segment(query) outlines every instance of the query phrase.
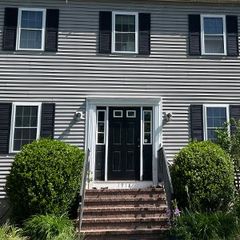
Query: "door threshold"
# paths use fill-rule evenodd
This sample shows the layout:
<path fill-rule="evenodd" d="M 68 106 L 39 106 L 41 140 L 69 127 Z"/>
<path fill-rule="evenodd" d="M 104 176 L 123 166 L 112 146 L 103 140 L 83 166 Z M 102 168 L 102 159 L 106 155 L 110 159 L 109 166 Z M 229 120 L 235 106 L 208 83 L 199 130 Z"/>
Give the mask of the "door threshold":
<path fill-rule="evenodd" d="M 89 189 L 93 189 L 94 188 L 99 189 L 103 188 L 114 189 L 130 189 L 145 188 L 154 186 L 152 181 L 94 181 L 89 184 Z"/>

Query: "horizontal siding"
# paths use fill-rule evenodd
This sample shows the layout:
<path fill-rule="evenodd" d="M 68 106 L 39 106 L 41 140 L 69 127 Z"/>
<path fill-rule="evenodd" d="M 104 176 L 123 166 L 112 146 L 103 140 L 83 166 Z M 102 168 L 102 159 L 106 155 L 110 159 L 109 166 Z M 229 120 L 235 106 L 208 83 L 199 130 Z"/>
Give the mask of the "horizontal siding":
<path fill-rule="evenodd" d="M 80 147 L 84 147 L 84 121 L 73 122 L 74 114 L 77 110 L 85 111 L 85 98 L 89 95 L 116 96 L 157 96 L 163 98 L 163 111 L 169 111 L 173 113 L 173 119 L 163 127 L 163 140 L 168 159 L 172 160 L 177 152 L 189 142 L 189 107 L 191 103 L 240 103 L 240 59 L 225 57 L 221 58 L 195 57 L 189 57 L 187 53 L 188 39 L 188 14 L 201 13 L 221 13 L 239 15 L 239 33 L 240 31 L 240 5 L 231 5 L 169 4 L 158 1 L 142 1 L 90 0 L 86 1 L 72 0 L 66 4 L 64 0 L 54 0 L 50 1 L 40 0 L 31 1 L 27 0 L 16 1 L 10 0 L 6 1 L 0 0 L 0 47 L 2 43 L 2 36 L 4 12 L 4 7 L 43 7 L 60 9 L 59 44 L 59 51 L 55 53 L 23 52 L 5 52 L 0 50 L 0 101 L 48 101 L 56 102 L 55 138 L 74 144 Z M 115 54 L 105 55 L 98 54 L 98 15 L 100 10 L 117 10 L 145 12 L 151 13 L 152 19 L 152 27 L 151 38 L 152 54 L 148 57 Z M 0 199 L 5 196 L 4 188 L 6 176 L 9 172 L 14 157 L 0 155 Z"/>

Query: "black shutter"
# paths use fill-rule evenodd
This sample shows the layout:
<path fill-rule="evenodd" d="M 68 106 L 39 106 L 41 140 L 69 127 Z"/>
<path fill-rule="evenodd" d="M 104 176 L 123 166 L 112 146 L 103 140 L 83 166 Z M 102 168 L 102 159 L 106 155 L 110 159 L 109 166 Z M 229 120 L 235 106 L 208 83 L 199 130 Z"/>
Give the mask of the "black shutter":
<path fill-rule="evenodd" d="M 151 15 L 148 13 L 139 13 L 139 54 L 146 55 L 150 55 L 151 53 L 151 40 L 150 42 L 151 36 Z"/>
<path fill-rule="evenodd" d="M 229 109 L 230 111 L 230 119 L 235 119 L 233 120 L 239 121 L 240 119 L 240 105 L 230 105 Z M 232 134 L 235 130 L 235 126 L 231 124 L 231 132 Z"/>
<path fill-rule="evenodd" d="M 45 46 L 45 51 L 54 52 L 56 52 L 58 49 L 58 36 L 59 18 L 59 10 L 57 9 L 47 9 L 46 16 L 46 27 Z"/>
<path fill-rule="evenodd" d="M 54 136 L 54 131 L 55 113 L 55 104 L 53 103 L 43 103 L 42 106 L 41 123 L 41 137 L 48 137 L 53 138 Z"/>
<path fill-rule="evenodd" d="M 16 38 L 17 30 L 18 12 L 18 8 L 5 8 L 4 26 L 3 35 L 3 50 L 12 51 L 14 51 L 16 48 Z"/>
<path fill-rule="evenodd" d="M 189 54 L 192 55 L 201 55 L 201 37 L 200 39 L 201 33 L 200 35 L 201 31 L 200 15 L 189 15 Z"/>
<path fill-rule="evenodd" d="M 204 139 L 203 128 L 203 106 L 201 105 L 191 105 L 190 108 L 190 112 L 191 130 L 191 136 L 192 140 L 197 140 L 201 141 Z"/>
<path fill-rule="evenodd" d="M 10 129 L 11 119 L 12 105 L 11 103 L 0 103 L 0 154 L 5 154 L 9 153 L 9 147 Z"/>
<path fill-rule="evenodd" d="M 104 11 L 99 13 L 99 53 L 107 54 L 111 53 L 112 35 L 112 12 L 106 11 Z"/>
<path fill-rule="evenodd" d="M 238 17 L 236 16 L 226 16 L 226 21 L 227 39 L 227 55 L 230 56 L 238 56 L 239 52 L 238 47 Z"/>

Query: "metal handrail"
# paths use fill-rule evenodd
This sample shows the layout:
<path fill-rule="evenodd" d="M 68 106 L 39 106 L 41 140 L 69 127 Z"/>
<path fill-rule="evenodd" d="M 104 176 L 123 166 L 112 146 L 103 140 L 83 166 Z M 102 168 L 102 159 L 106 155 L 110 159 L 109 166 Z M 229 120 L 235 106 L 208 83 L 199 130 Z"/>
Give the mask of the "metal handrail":
<path fill-rule="evenodd" d="M 158 151 L 158 183 L 163 182 L 166 194 L 168 206 L 171 211 L 172 209 L 172 205 L 173 195 L 174 193 L 173 188 L 172 181 L 170 173 L 169 164 L 166 157 L 164 147 L 161 147 Z"/>
<path fill-rule="evenodd" d="M 78 234 L 80 240 L 81 236 L 82 220 L 83 214 L 84 202 L 86 189 L 86 185 L 89 175 L 88 177 L 89 171 L 89 163 L 90 151 L 88 148 L 87 153 L 85 156 L 84 164 L 83 168 L 82 177 L 81 185 L 79 197 L 78 217 Z"/>

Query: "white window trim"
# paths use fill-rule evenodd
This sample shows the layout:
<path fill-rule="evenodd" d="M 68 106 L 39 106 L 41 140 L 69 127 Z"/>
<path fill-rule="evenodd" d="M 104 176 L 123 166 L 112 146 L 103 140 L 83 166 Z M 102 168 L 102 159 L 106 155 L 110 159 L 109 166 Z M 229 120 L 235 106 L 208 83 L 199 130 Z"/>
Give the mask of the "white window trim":
<path fill-rule="evenodd" d="M 227 54 L 227 41 L 226 24 L 226 15 L 222 15 L 208 14 L 202 14 L 201 17 L 201 51 L 202 55 L 209 55 L 222 56 L 226 56 Z M 222 18 L 223 20 L 223 33 L 224 49 L 224 53 L 206 53 L 205 50 L 205 41 L 204 24 L 204 18 L 207 18 L 205 17 L 212 18 Z"/>
<path fill-rule="evenodd" d="M 143 133 L 143 145 L 152 145 L 153 128 L 153 115 L 152 110 L 143 110 L 143 131 L 142 129 Z M 150 123 L 151 125 L 150 132 L 145 132 L 144 126 L 145 128 L 145 123 L 144 114 L 145 112 L 149 112 L 151 116 L 151 120 Z M 149 143 L 145 143 L 144 141 L 145 133 L 150 133 L 150 141 Z M 147 122 L 149 122 L 148 120 Z"/>
<path fill-rule="evenodd" d="M 113 117 L 116 118 L 123 118 L 123 110 L 113 110 Z M 116 115 L 116 111 L 117 112 L 121 113 L 121 115 Z"/>
<path fill-rule="evenodd" d="M 12 118 L 11 124 L 10 135 L 9 152 L 12 153 L 16 153 L 20 151 L 15 151 L 13 150 L 14 142 L 15 127 L 16 107 L 19 106 L 37 106 L 38 108 L 38 112 L 37 129 L 36 140 L 40 138 L 41 120 L 41 115 L 42 103 L 38 102 L 37 103 L 21 102 L 16 102 L 12 104 L 12 109 L 11 120 Z"/>
<path fill-rule="evenodd" d="M 138 13 L 136 12 L 129 12 L 117 11 L 113 11 L 112 14 L 112 53 L 119 53 L 134 54 L 138 54 L 138 45 L 139 31 L 138 22 L 139 24 Z M 118 51 L 114 50 L 116 49 L 115 39 L 116 35 L 115 26 L 115 21 L 116 15 L 131 15 L 135 16 L 135 51 Z"/>
<path fill-rule="evenodd" d="M 136 110 L 126 110 L 126 118 L 136 118 Z M 128 114 L 131 112 L 135 113 L 132 115 L 132 116 Z"/>
<path fill-rule="evenodd" d="M 212 108 L 210 107 L 219 108 L 226 108 L 226 121 L 229 122 L 230 120 L 230 116 L 229 105 L 227 104 L 206 104 L 204 105 L 203 106 L 203 121 L 204 135 L 204 139 L 205 141 L 208 140 L 207 127 L 208 129 L 207 122 L 207 108 Z M 230 126 L 228 126 L 228 131 L 230 135 Z"/>
<path fill-rule="evenodd" d="M 18 11 L 18 18 L 17 31 L 16 50 L 33 51 L 44 51 L 45 47 L 45 40 L 46 22 L 46 9 L 40 8 L 19 8 Z M 43 14 L 42 25 L 42 29 L 34 29 L 32 30 L 37 30 L 42 31 L 42 36 L 41 49 L 29 48 L 22 48 L 20 47 L 21 29 L 21 25 L 22 11 L 41 11 Z M 30 31 L 30 28 L 29 29 Z"/>
<path fill-rule="evenodd" d="M 99 110 L 101 109 L 97 110 L 97 117 L 96 115 L 97 120 L 96 129 L 96 144 L 99 145 L 105 145 L 106 143 L 106 110 L 103 109 Z M 99 134 L 98 129 L 99 118 L 98 120 L 99 116 L 99 112 L 104 112 L 104 121 L 100 121 L 100 122 L 104 122 L 104 133 L 103 131 L 104 137 L 104 141 L 103 143 L 99 143 L 98 140 L 98 132 Z"/>

